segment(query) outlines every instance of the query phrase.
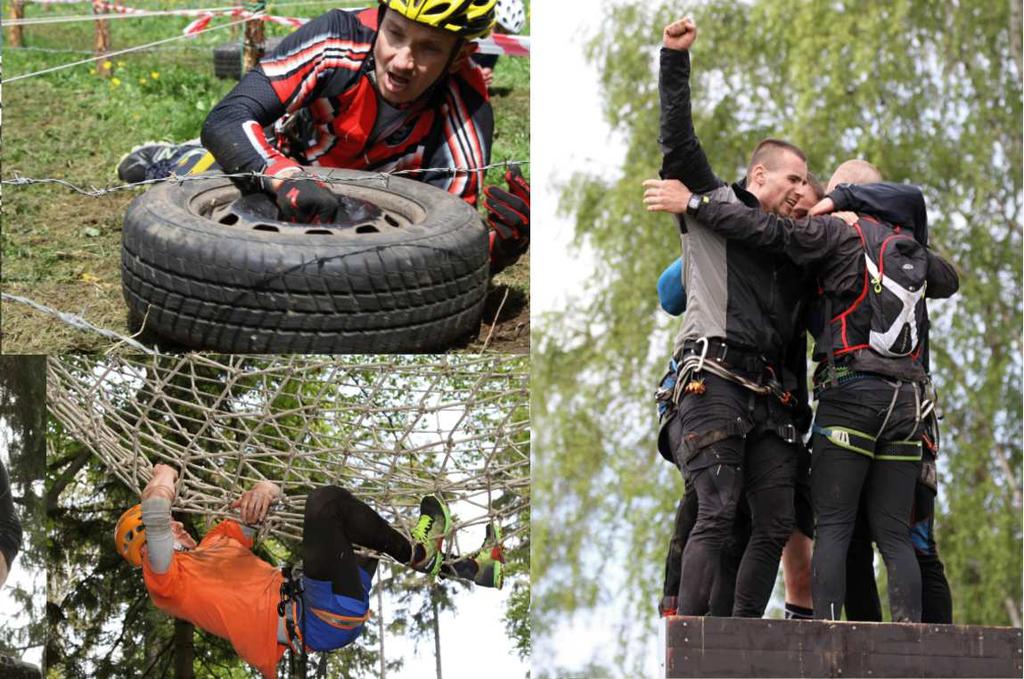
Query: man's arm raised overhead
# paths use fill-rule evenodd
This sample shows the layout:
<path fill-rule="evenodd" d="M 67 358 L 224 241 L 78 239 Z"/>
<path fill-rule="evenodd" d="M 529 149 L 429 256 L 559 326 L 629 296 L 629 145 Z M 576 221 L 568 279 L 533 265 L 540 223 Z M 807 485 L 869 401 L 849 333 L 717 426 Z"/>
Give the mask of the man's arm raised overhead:
<path fill-rule="evenodd" d="M 690 61 L 689 50 L 697 36 L 697 27 L 691 18 L 687 17 L 665 27 L 663 34 L 663 45 L 660 55 L 659 87 L 661 111 L 659 139 L 663 154 L 663 161 L 660 175 L 664 179 L 678 179 L 698 193 L 708 192 L 725 184 L 714 173 L 697 137 L 693 126 L 690 87 Z"/>

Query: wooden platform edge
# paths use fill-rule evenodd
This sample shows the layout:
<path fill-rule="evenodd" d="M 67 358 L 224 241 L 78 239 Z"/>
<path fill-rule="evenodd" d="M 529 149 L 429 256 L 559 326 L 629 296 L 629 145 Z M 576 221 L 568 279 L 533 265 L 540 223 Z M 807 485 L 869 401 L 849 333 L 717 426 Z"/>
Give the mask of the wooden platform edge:
<path fill-rule="evenodd" d="M 940 677 L 959 678 L 1022 677 L 1024 673 L 1024 639 L 1021 628 L 956 625 L 908 624 L 698 617 L 679 616 L 665 619 L 665 676 L 669 678 L 696 677 Z"/>

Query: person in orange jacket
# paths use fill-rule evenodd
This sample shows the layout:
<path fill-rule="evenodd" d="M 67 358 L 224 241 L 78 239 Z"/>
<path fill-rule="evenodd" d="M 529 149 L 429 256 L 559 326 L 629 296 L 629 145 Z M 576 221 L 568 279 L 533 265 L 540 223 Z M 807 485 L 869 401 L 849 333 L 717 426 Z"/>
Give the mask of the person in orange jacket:
<path fill-rule="evenodd" d="M 356 553 L 356 546 L 379 552 L 432 577 L 442 573 L 468 579 L 487 587 L 501 587 L 504 557 L 493 532 L 489 530 L 483 548 L 471 557 L 446 565 L 442 544 L 452 525 L 450 512 L 442 499 L 430 494 L 421 500 L 419 521 L 408 538 L 350 492 L 337 486 L 323 486 L 308 494 L 304 514 L 301 576 L 293 577 L 289 570 L 275 567 L 252 553 L 255 524 L 262 522 L 282 491 L 274 482 L 259 481 L 230 505 L 240 511 L 240 521 L 222 520 L 198 542 L 171 515 L 177 471 L 168 465 L 157 464 L 141 498 L 142 502 L 123 513 L 115 529 L 116 550 L 134 566 L 142 568 L 145 584 L 155 605 L 168 614 L 187 621 L 230 642 L 240 657 L 268 678 L 276 677 L 276 666 L 289 647 L 297 652 L 334 650 L 351 644 L 361 633 L 368 618 L 369 594 L 378 560 Z"/>

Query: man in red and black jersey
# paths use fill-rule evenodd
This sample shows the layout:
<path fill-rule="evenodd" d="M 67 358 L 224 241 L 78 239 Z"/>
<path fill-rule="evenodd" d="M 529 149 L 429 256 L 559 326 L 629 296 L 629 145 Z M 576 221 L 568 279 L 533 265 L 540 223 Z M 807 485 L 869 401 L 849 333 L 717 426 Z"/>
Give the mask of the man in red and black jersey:
<path fill-rule="evenodd" d="M 254 69 L 209 113 L 200 139 L 226 173 L 257 171 L 274 177 L 263 179 L 263 189 L 279 193 L 283 177 L 298 171 L 301 165 L 388 171 L 427 168 L 476 168 L 488 164 L 493 128 L 493 114 L 480 71 L 467 60 L 472 47 L 468 41 L 489 31 L 493 20 L 493 0 L 470 2 L 431 1 L 415 3 L 392 0 L 380 3 L 377 31 L 353 13 L 335 9 L 315 19 L 292 34 Z M 483 171 L 426 173 L 421 179 L 476 204 Z M 309 179 L 288 183 L 299 188 L 297 218 L 305 222 L 337 202 L 332 194 Z M 274 140 L 268 140 L 263 128 L 273 126 Z M 450 12 L 431 12 L 435 5 Z M 278 194 L 278 204 L 291 201 Z"/>
<path fill-rule="evenodd" d="M 380 0 L 378 9 L 357 13 L 336 9 L 317 17 L 286 38 L 272 54 L 264 58 L 208 115 L 200 140 L 211 155 L 171 161 L 178 166 L 165 168 L 164 174 L 185 169 L 181 162 L 189 162 L 188 172 L 209 170 L 214 161 L 227 173 L 262 173 L 257 188 L 272 194 L 286 222 L 330 222 L 338 209 L 338 198 L 325 185 L 311 178 L 284 179 L 310 166 L 389 172 L 433 168 L 442 168 L 413 176 L 476 205 L 482 186 L 485 165 L 489 163 L 494 122 L 483 74 L 467 57 L 475 50 L 471 40 L 488 34 L 494 22 L 494 0 Z M 492 218 L 492 254 L 497 246 L 520 253 L 528 242 L 529 189 L 517 190 L 515 177 L 510 177 L 511 192 L 489 189 L 486 203 Z M 144 176 L 134 176 L 129 155 L 118 170 L 128 182 L 153 176 L 153 163 L 138 163 Z M 502 230 L 511 214 L 514 223 Z"/>

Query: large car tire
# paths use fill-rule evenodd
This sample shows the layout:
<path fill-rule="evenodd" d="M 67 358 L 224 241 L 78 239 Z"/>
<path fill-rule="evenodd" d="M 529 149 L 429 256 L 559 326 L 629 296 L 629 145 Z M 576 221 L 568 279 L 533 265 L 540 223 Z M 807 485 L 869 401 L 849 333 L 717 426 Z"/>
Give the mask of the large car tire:
<path fill-rule="evenodd" d="M 441 351 L 478 330 L 488 285 L 489 261 L 486 229 L 477 212 L 462 200 L 421 182 L 348 170 L 319 171 L 344 183 L 331 183 L 332 190 L 382 207 L 384 216 L 374 222 L 345 228 L 288 224 L 269 218 L 238 217 L 239 191 L 229 179 L 213 174 L 198 180 L 157 185 L 133 201 L 125 217 L 122 245 L 122 287 L 131 318 L 147 333 L 178 346 L 232 353 L 388 353 Z"/>

